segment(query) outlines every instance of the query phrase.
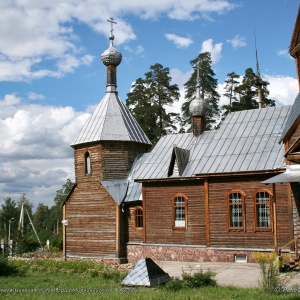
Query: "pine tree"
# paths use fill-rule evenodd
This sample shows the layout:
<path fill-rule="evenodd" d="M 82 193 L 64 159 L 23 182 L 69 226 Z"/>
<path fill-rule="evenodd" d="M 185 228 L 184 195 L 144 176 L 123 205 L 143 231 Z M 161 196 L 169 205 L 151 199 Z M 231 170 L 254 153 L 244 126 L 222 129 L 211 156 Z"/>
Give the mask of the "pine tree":
<path fill-rule="evenodd" d="M 157 64 L 150 66 L 150 71 L 145 74 L 145 79 L 139 78 L 132 87 L 132 92 L 128 93 L 126 103 L 127 106 L 150 140 L 154 144 L 158 141 L 160 137 L 169 133 L 176 132 L 176 126 L 173 124 L 175 119 L 178 118 L 178 114 L 174 113 L 166 113 L 166 107 L 179 100 L 179 90 L 177 84 L 171 84 L 171 78 L 169 74 L 169 68 L 166 68 L 157 63 Z"/>
<path fill-rule="evenodd" d="M 227 78 L 225 81 L 226 85 L 225 87 L 226 91 L 223 95 L 229 99 L 229 105 L 231 105 L 233 101 L 237 101 L 237 96 L 236 98 L 237 91 L 237 87 L 239 83 L 238 78 L 239 80 L 240 76 L 234 72 L 232 72 L 227 74 Z"/>
<path fill-rule="evenodd" d="M 247 68 L 243 77 L 242 83 L 234 87 L 234 91 L 239 97 L 234 97 L 230 105 L 225 105 L 221 108 L 224 110 L 224 116 L 226 116 L 229 112 L 245 110 L 256 109 L 259 107 L 258 102 L 257 87 L 253 86 L 253 82 L 257 76 L 254 72 L 252 68 Z M 268 98 L 269 92 L 266 85 L 262 89 L 262 107 L 268 107 L 275 106 L 275 101 Z M 224 95 L 228 95 L 226 92 Z M 228 76 L 231 74 L 233 73 L 229 73 Z"/>
<path fill-rule="evenodd" d="M 206 118 L 206 129 L 211 129 L 215 127 L 220 115 L 220 111 L 218 105 L 220 96 L 217 91 L 217 79 L 214 78 L 215 74 L 211 66 L 212 64 L 211 55 L 209 52 L 205 52 L 199 54 L 195 59 L 190 61 L 190 63 L 194 69 L 194 71 L 188 81 L 184 85 L 186 90 L 185 95 L 185 101 L 182 106 L 183 126 L 190 125 L 191 123 L 191 116 L 189 110 L 189 105 L 191 101 L 195 98 L 196 88 L 197 82 L 196 67 L 199 68 L 199 74 L 200 94 L 202 98 L 206 101 L 208 108 L 205 118 Z"/>

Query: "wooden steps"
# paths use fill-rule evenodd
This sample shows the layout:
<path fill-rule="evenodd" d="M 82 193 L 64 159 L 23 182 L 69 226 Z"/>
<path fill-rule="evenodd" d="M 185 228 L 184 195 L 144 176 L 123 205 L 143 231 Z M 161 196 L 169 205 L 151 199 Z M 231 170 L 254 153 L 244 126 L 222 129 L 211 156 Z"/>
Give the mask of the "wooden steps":
<path fill-rule="evenodd" d="M 284 262 L 280 268 L 281 273 L 282 272 L 291 271 L 300 271 L 300 263 L 299 258 L 300 260 L 299 249 L 299 242 L 300 236 L 297 236 L 292 240 L 282 247 L 278 249 L 278 252 L 279 260 L 282 264 L 283 260 L 282 249 L 290 247 L 290 251 L 294 251 L 293 256 L 288 263 L 286 263 Z"/>
<path fill-rule="evenodd" d="M 300 271 L 300 258 L 296 258 L 292 260 L 288 263 L 283 264 L 281 268 L 281 272 L 296 271 Z"/>

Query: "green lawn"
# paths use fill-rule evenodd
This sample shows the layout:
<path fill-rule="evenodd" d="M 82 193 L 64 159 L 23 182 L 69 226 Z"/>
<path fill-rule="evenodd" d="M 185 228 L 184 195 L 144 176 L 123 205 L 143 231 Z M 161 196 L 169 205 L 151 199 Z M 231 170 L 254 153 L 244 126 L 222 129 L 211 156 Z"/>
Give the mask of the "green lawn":
<path fill-rule="evenodd" d="M 102 279 L 98 277 L 89 277 L 76 274 L 52 273 L 40 273 L 35 272 L 29 273 L 22 276 L 5 277 L 1 277 L 0 282 L 0 299 L 28 299 L 32 300 L 37 299 L 114 299 L 155 299 L 159 300 L 176 299 L 252 299 L 260 300 L 275 299 L 299 299 L 300 293 L 295 294 L 291 293 L 278 295 L 274 294 L 267 294 L 258 289 L 247 289 L 228 287 L 206 287 L 195 289 L 184 289 L 177 291 L 169 291 L 161 287 L 151 288 L 129 287 L 123 287 L 118 283 L 111 279 Z"/>
<path fill-rule="evenodd" d="M 10 260 L 0 259 L 0 299 L 72 299 L 154 299 L 152 300 L 184 299 L 188 300 L 195 299 L 223 299 L 253 299 L 257 300 L 278 299 L 288 299 L 293 300 L 300 299 L 300 290 L 296 293 L 268 294 L 259 289 L 252 289 L 228 287 L 217 287 L 215 286 L 203 287 L 203 281 L 199 281 L 202 277 L 191 277 L 191 282 L 197 286 L 201 283 L 201 287 L 197 288 L 192 288 L 182 287 L 180 280 L 175 280 L 165 286 L 154 287 L 150 288 L 142 287 L 124 287 L 120 284 L 122 280 L 127 274 L 128 270 L 116 265 L 108 265 L 86 260 L 70 260 L 66 261 L 54 259 L 43 258 L 30 260 L 16 259 Z"/>

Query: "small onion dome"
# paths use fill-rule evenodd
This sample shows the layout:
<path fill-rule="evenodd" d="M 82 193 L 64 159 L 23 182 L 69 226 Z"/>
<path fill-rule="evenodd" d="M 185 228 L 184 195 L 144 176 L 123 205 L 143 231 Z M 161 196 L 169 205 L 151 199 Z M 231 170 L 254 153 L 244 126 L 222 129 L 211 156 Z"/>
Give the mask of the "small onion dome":
<path fill-rule="evenodd" d="M 110 46 L 110 47 L 101 54 L 101 59 L 104 65 L 108 66 L 111 65 L 117 66 L 121 63 L 122 59 L 122 54 L 115 48 L 111 45 Z"/>
<path fill-rule="evenodd" d="M 207 106 L 205 100 L 198 95 L 195 99 L 190 102 L 189 109 L 192 116 L 204 116 L 207 110 Z"/>

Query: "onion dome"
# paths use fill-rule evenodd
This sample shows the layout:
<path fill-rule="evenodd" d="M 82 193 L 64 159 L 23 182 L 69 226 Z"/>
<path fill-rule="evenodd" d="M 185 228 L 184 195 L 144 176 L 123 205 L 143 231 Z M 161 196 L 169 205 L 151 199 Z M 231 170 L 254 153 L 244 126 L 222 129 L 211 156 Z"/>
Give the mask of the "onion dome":
<path fill-rule="evenodd" d="M 109 38 L 110 40 L 110 47 L 101 54 L 101 59 L 104 65 L 107 66 L 111 65 L 116 66 L 117 66 L 121 63 L 122 59 L 122 55 L 113 45 L 114 35 L 112 34 L 113 28 L 111 31 L 111 34 Z"/>
<path fill-rule="evenodd" d="M 193 99 L 190 103 L 189 108 L 190 112 L 193 117 L 200 116 L 204 117 L 207 110 L 207 105 L 205 100 L 201 97 L 200 93 L 199 74 L 199 69 L 197 66 L 197 80 L 196 95 L 195 99 Z"/>
<path fill-rule="evenodd" d="M 108 66 L 111 65 L 117 66 L 121 63 L 122 59 L 122 54 L 115 48 L 114 48 L 111 43 L 110 47 L 101 54 L 101 59 L 104 65 Z"/>
<path fill-rule="evenodd" d="M 199 94 L 201 93 L 197 93 L 197 95 L 195 99 L 190 102 L 189 109 L 192 116 L 204 116 L 207 110 L 207 106 L 205 101 Z"/>

